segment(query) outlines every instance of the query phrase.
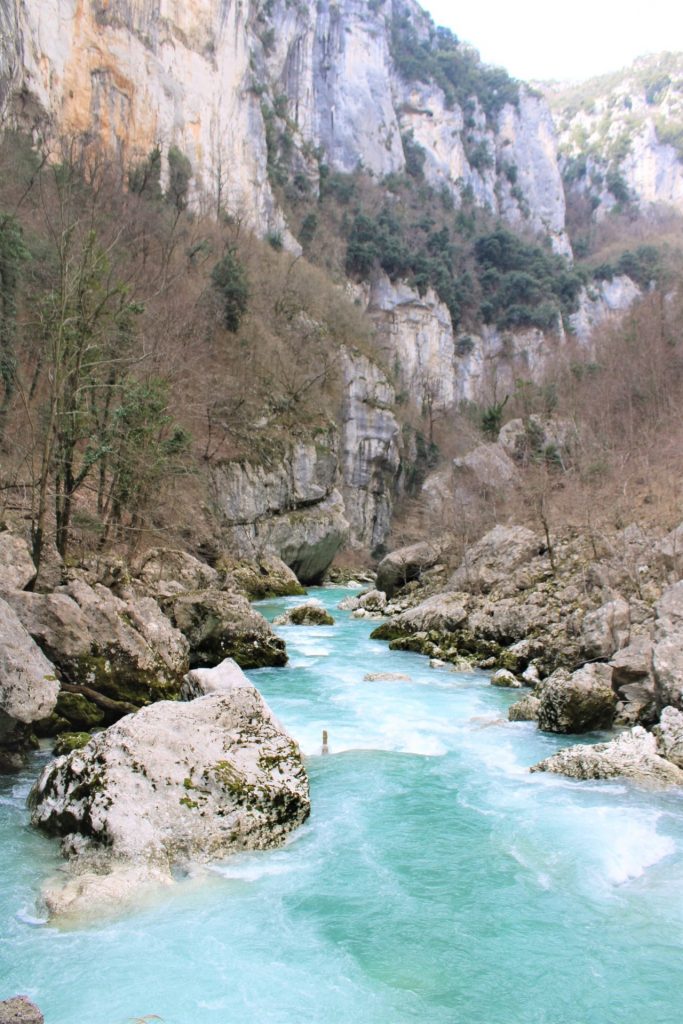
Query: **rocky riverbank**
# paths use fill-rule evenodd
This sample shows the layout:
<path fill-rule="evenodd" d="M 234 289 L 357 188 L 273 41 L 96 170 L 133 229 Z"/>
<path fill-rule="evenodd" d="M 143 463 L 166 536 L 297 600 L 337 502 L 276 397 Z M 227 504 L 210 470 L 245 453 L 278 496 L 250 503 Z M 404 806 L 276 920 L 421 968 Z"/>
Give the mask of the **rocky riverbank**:
<path fill-rule="evenodd" d="M 578 747 L 539 766 L 539 770 L 564 771 L 579 778 L 623 775 L 647 781 L 653 776 L 680 784 L 677 744 L 654 739 L 648 729 L 678 731 L 683 723 L 683 631 L 682 526 L 660 538 L 633 527 L 625 528 L 608 541 L 574 534 L 557 539 L 550 551 L 544 539 L 522 526 L 497 526 L 466 551 L 454 572 L 447 570 L 439 543 L 414 545 L 391 553 L 378 567 L 378 585 L 384 582 L 389 600 L 381 610 L 386 619 L 374 630 L 373 637 L 388 640 L 392 648 L 425 654 L 440 663 L 494 670 L 494 684 L 525 686 L 529 690 L 509 711 L 510 721 L 536 721 L 542 731 L 571 734 L 629 727 L 633 730 L 606 747 L 584 755 Z M 356 613 L 377 615 L 383 600 L 370 593 L 355 600 Z M 371 614 L 363 608 L 369 602 L 375 607 Z"/>

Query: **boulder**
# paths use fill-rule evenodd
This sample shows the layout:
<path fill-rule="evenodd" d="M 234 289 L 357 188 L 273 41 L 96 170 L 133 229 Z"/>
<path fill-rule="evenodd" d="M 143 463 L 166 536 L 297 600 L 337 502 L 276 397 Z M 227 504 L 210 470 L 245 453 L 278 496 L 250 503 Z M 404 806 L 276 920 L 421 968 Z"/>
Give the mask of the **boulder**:
<path fill-rule="evenodd" d="M 44 1024 L 44 1017 L 40 1010 L 25 996 L 17 996 L 10 999 L 0 1002 L 0 1024 Z"/>
<path fill-rule="evenodd" d="M 380 614 L 385 610 L 387 603 L 387 596 L 382 590 L 373 589 L 359 596 L 358 601 L 358 607 L 374 614 Z"/>
<path fill-rule="evenodd" d="M 0 535 L 0 593 L 10 590 L 22 590 L 35 580 L 36 570 L 28 545 L 25 539 L 7 530 L 1 530 Z"/>
<path fill-rule="evenodd" d="M 585 665 L 571 674 L 563 669 L 559 669 L 537 687 L 536 694 L 539 698 L 538 721 L 540 730 L 559 733 L 578 733 L 603 729 L 611 727 L 615 715 L 617 699 L 612 689 L 612 672 L 608 665 L 598 663 Z"/>
<path fill-rule="evenodd" d="M 442 593 L 426 599 L 414 607 L 403 612 L 392 620 L 392 624 L 399 630 L 409 632 L 426 631 L 451 632 L 463 627 L 467 624 L 468 614 L 465 594 Z"/>
<path fill-rule="evenodd" d="M 659 754 L 683 770 L 683 713 L 677 709 L 670 707 L 665 707 L 662 712 L 659 723 L 653 729 Z"/>
<path fill-rule="evenodd" d="M 154 548 L 147 551 L 133 567 L 132 571 L 151 595 L 157 598 L 165 598 L 190 590 L 201 590 L 220 585 L 220 575 L 215 569 L 184 551 L 175 549 Z"/>
<path fill-rule="evenodd" d="M 656 549 L 662 560 L 666 569 L 677 574 L 679 577 L 683 575 L 683 522 L 681 524 L 664 537 L 657 546 Z"/>
<path fill-rule="evenodd" d="M 653 653 L 653 671 L 657 704 L 659 709 L 670 706 L 683 710 L 683 580 L 665 589 L 655 607 L 656 616 Z"/>
<path fill-rule="evenodd" d="M 28 797 L 32 824 L 48 834 L 63 837 L 62 849 L 70 862 L 70 880 L 48 885 L 44 895 L 49 911 L 78 914 L 103 898 L 118 900 L 148 881 L 170 880 L 174 866 L 219 859 L 239 850 L 264 849 L 282 844 L 289 832 L 304 822 L 310 811 L 307 779 L 298 747 L 278 723 L 254 686 L 231 665 L 192 675 L 192 685 L 207 692 L 189 703 L 164 701 L 145 708 L 92 738 L 86 746 L 47 765 Z"/>
<path fill-rule="evenodd" d="M 219 561 L 218 566 L 228 574 L 238 588 L 252 600 L 274 597 L 299 595 L 305 593 L 305 589 L 301 584 L 292 570 L 283 560 L 273 553 L 266 552 L 253 560 L 235 560 L 226 556 Z"/>
<path fill-rule="evenodd" d="M 274 625 L 334 625 L 334 619 L 319 601 L 311 600 L 287 610 L 284 614 L 274 620 Z"/>
<path fill-rule="evenodd" d="M 243 669 L 286 665 L 287 658 L 285 642 L 275 635 L 267 620 L 252 607 L 244 596 L 236 593 L 210 589 L 180 594 L 167 605 L 168 612 L 174 624 L 181 632 L 189 644 L 190 667 L 216 666 L 226 658 L 233 658 Z"/>
<path fill-rule="evenodd" d="M 541 704 L 540 699 L 533 694 L 528 694 L 519 701 L 510 706 L 508 710 L 508 717 L 509 721 L 538 721 L 539 710 Z"/>
<path fill-rule="evenodd" d="M 617 597 L 585 615 L 582 626 L 580 642 L 582 656 L 586 660 L 610 658 L 617 650 L 628 645 L 630 633 L 630 606 L 622 597 Z"/>
<path fill-rule="evenodd" d="M 413 580 L 419 579 L 423 572 L 437 564 L 441 556 L 439 545 L 426 542 L 420 542 L 393 551 L 382 559 L 377 568 L 377 589 L 384 592 L 388 599 L 392 597 L 396 590 Z"/>
<path fill-rule="evenodd" d="M 628 778 L 647 786 L 658 787 L 672 785 L 683 785 L 683 770 L 661 756 L 658 752 L 655 737 L 639 725 L 607 742 L 594 745 L 578 745 L 564 749 L 531 767 L 532 772 L 551 772 L 582 780 Z"/>
<path fill-rule="evenodd" d="M 490 492 L 503 492 L 515 486 L 519 480 L 518 469 L 503 447 L 496 443 L 482 443 L 464 456 L 453 460 L 454 475 L 459 501 L 471 501 Z"/>
<path fill-rule="evenodd" d="M 0 598 L 0 770 L 15 770 L 23 765 L 26 751 L 30 744 L 31 724 L 49 716 L 54 710 L 59 690 L 59 684 L 55 669 L 31 637 L 11 607 Z"/>
<path fill-rule="evenodd" d="M 541 456 L 554 458 L 566 467 L 577 441 L 577 432 L 575 424 L 570 420 L 553 417 L 545 418 L 533 413 L 525 419 L 517 418 L 509 421 L 501 429 L 498 436 L 498 443 L 510 458 L 523 463 L 527 463 Z"/>
<path fill-rule="evenodd" d="M 630 644 L 617 652 L 609 663 L 612 673 L 612 686 L 621 705 L 618 710 L 617 721 L 621 724 L 636 725 L 652 725 L 657 719 L 657 712 L 655 684 L 652 668 L 653 642 L 647 637 L 636 637 Z"/>
<path fill-rule="evenodd" d="M 498 525 L 490 531 L 467 551 L 459 567 L 449 581 L 449 590 L 476 593 L 486 593 L 496 584 L 504 580 L 521 565 L 529 561 L 541 551 L 543 546 L 537 536 L 525 527 L 519 526 L 502 526 Z"/>
<path fill-rule="evenodd" d="M 139 597 L 124 601 L 98 583 L 93 588 L 79 579 L 51 594 L 15 592 L 8 599 L 24 626 L 68 682 L 88 687 L 115 700 L 139 705 L 153 700 L 177 696 L 182 678 L 188 667 L 187 643 L 181 633 L 173 627 L 152 597 Z"/>
<path fill-rule="evenodd" d="M 491 676 L 491 685 L 504 688 L 521 688 L 522 684 L 518 678 L 511 672 L 506 669 L 499 669 Z"/>

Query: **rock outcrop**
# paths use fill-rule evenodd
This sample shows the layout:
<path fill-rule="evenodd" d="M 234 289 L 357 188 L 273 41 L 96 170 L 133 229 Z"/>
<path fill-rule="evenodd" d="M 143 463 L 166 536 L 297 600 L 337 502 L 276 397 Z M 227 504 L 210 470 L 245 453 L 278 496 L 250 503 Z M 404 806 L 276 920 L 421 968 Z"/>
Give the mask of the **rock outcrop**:
<path fill-rule="evenodd" d="M 290 831 L 305 821 L 310 809 L 306 775 L 297 746 L 282 729 L 259 694 L 233 663 L 190 674 L 192 690 L 206 694 L 188 703 L 162 701 L 125 718 L 80 749 L 47 765 L 30 794 L 31 822 L 46 833 L 62 837 L 64 853 L 70 860 L 66 883 L 49 884 L 43 893 L 50 913 L 58 915 L 103 912 L 102 898 L 111 898 L 121 881 L 118 898 L 132 896 L 143 883 L 170 881 L 172 867 L 217 859 L 239 850 L 268 848 L 282 843 Z"/>
<path fill-rule="evenodd" d="M 656 699 L 659 710 L 669 705 L 683 711 L 683 579 L 664 591 L 655 608 L 656 617 L 652 660 Z"/>
<path fill-rule="evenodd" d="M 257 559 L 268 551 L 273 551 L 291 568 L 302 584 L 319 582 L 347 536 L 349 528 L 341 496 L 337 490 L 339 469 L 336 436 L 332 430 L 320 434 L 316 442 L 291 444 L 271 460 L 271 466 L 244 461 L 226 462 L 214 468 L 212 475 L 213 502 L 233 548 L 247 559 Z"/>
<path fill-rule="evenodd" d="M 608 742 L 592 745 L 578 745 L 564 749 L 533 766 L 530 770 L 534 772 L 550 772 L 581 780 L 627 778 L 645 786 L 658 788 L 671 785 L 683 786 L 683 770 L 660 754 L 655 737 L 639 725 Z"/>

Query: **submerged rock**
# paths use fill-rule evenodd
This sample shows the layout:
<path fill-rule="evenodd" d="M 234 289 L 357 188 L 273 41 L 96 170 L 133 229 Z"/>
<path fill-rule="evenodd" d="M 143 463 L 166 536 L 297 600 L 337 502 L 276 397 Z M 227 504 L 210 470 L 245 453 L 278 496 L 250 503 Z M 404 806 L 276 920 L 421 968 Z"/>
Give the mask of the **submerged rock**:
<path fill-rule="evenodd" d="M 71 875 L 66 884 L 49 885 L 44 894 L 49 910 L 59 913 L 81 913 L 93 899 L 118 898 L 116 879 L 122 880 L 122 895 L 146 882 L 170 881 L 173 866 L 216 859 L 238 850 L 263 849 L 281 844 L 291 830 L 303 823 L 310 811 L 307 779 L 298 747 L 278 723 L 256 689 L 232 662 L 212 669 L 189 673 L 193 689 L 207 694 L 189 702 L 160 702 L 127 717 L 91 739 L 85 747 L 48 764 L 28 797 L 32 823 L 43 831 L 63 838 L 63 851 L 70 860 Z"/>
<path fill-rule="evenodd" d="M 363 681 L 371 682 L 378 681 L 411 681 L 411 677 L 408 675 L 403 673 L 387 672 L 375 672 L 373 673 L 366 673 L 363 678 Z"/>
<path fill-rule="evenodd" d="M 334 625 L 334 619 L 319 601 L 312 600 L 287 610 L 284 614 L 274 619 L 274 624 L 279 625 Z"/>
<path fill-rule="evenodd" d="M 536 693 L 540 700 L 538 715 L 539 728 L 544 731 L 560 733 L 580 733 L 612 727 L 616 709 L 616 698 L 611 685 L 612 673 L 608 665 L 598 663 L 585 665 L 572 674 L 560 668 L 537 687 Z"/>
<path fill-rule="evenodd" d="M 655 737 L 641 726 L 637 726 L 618 736 L 610 742 L 591 745 L 579 745 L 564 749 L 531 767 L 530 772 L 551 772 L 582 780 L 597 779 L 628 778 L 648 786 L 683 785 L 683 770 L 659 754 Z"/>
<path fill-rule="evenodd" d="M 540 707 L 541 705 L 540 699 L 533 694 L 528 694 L 519 701 L 510 706 L 508 710 L 508 717 L 509 721 L 538 721 Z"/>

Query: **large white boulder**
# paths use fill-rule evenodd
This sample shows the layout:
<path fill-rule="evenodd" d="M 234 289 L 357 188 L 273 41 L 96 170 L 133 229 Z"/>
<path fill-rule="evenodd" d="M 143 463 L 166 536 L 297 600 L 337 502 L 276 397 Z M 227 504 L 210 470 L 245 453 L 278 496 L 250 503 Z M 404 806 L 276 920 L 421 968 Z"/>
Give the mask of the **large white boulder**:
<path fill-rule="evenodd" d="M 532 767 L 531 772 L 552 772 L 583 780 L 597 779 L 628 778 L 646 786 L 659 787 L 669 785 L 683 785 L 683 769 L 660 755 L 655 737 L 639 725 L 632 729 L 619 735 L 612 742 L 593 745 L 578 745 L 563 749 Z"/>
<path fill-rule="evenodd" d="M 151 882 L 170 881 L 174 866 L 220 859 L 233 852 L 277 846 L 309 816 L 310 808 L 307 778 L 298 747 L 274 717 L 256 689 L 232 662 L 225 666 L 189 673 L 193 691 L 207 694 L 189 702 L 159 702 L 125 718 L 95 737 L 82 749 L 49 763 L 33 788 L 29 799 L 32 823 L 49 834 L 61 836 L 71 869 L 64 881 L 48 886 L 43 895 L 52 913 L 80 914 L 90 903 L 116 894 L 116 885 L 101 880 L 113 874 L 122 880 L 122 899 Z"/>

